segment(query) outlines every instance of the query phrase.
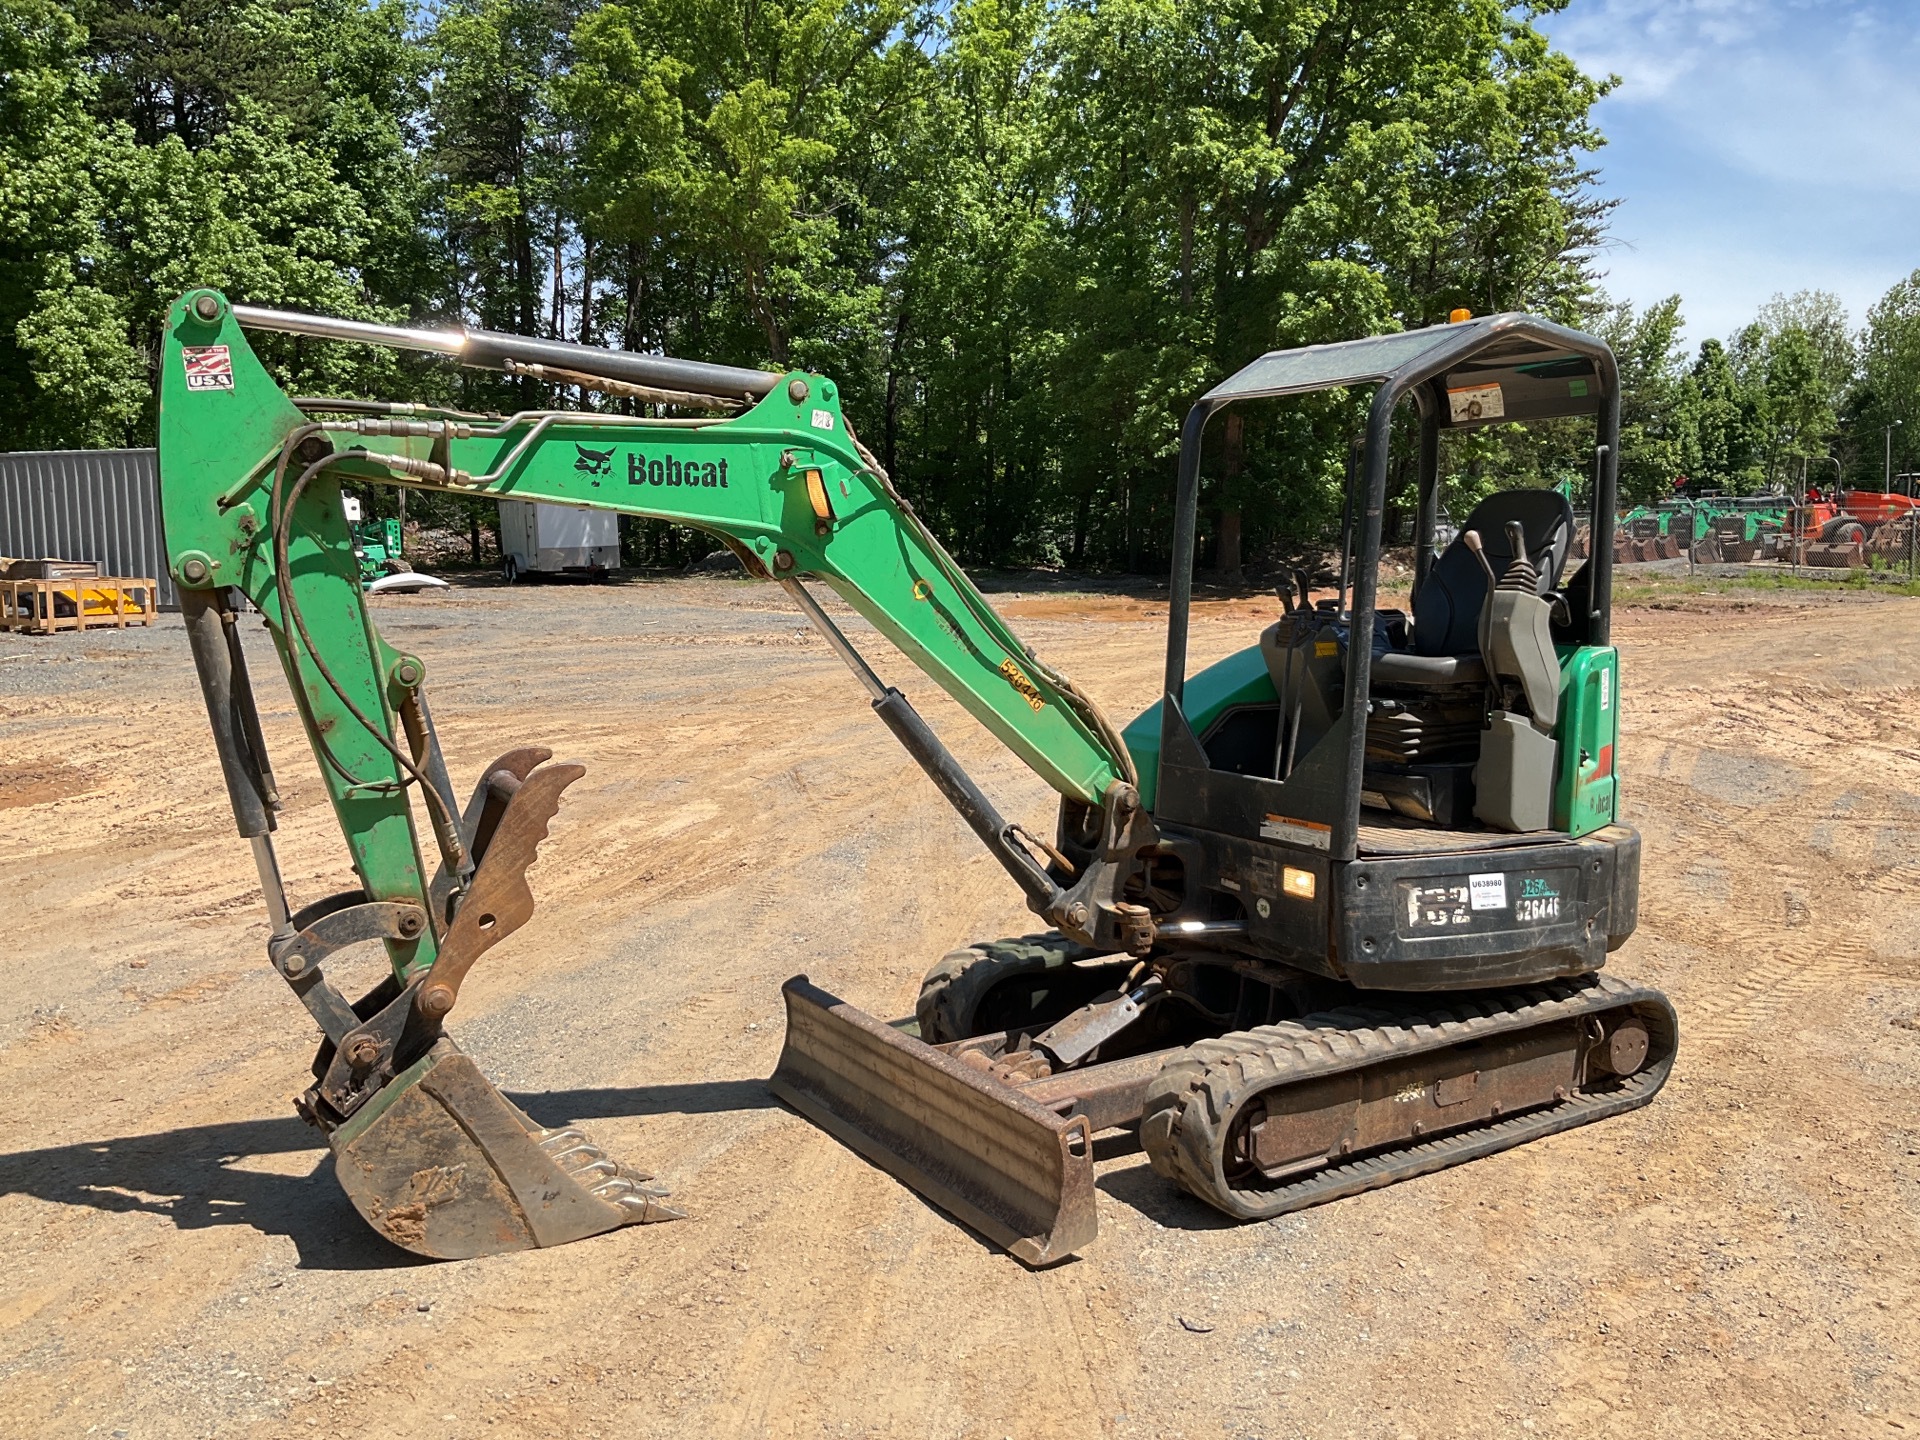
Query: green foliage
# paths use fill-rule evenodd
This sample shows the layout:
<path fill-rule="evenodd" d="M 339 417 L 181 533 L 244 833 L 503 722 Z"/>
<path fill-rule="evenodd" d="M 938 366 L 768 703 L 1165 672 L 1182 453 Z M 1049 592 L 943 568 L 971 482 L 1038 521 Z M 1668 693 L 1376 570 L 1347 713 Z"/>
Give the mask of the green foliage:
<path fill-rule="evenodd" d="M 1862 385 L 1848 402 L 1849 417 L 1860 470 L 1877 480 L 1888 466 L 1902 470 L 1904 459 L 1920 451 L 1920 270 L 1894 285 L 1869 312 L 1861 344 Z"/>
<path fill-rule="evenodd" d="M 1682 468 L 1694 493 L 1746 494 L 1761 488 L 1764 477 L 1760 462 L 1758 431 L 1765 396 L 1740 378 L 1724 345 L 1718 340 L 1705 340 L 1688 377 L 1684 395 Z"/>
<path fill-rule="evenodd" d="M 146 401 L 146 388 L 139 357 L 129 342 L 124 299 L 102 285 L 104 201 L 95 172 L 109 157 L 109 138 L 88 112 L 97 90 L 84 65 L 85 34 L 69 14 L 47 0 L 0 0 L 0 446 L 19 448 L 115 444 Z"/>
<path fill-rule="evenodd" d="M 1818 376 L 1819 395 L 1829 409 L 1838 409 L 1855 380 L 1861 360 L 1846 311 L 1838 296 L 1827 291 L 1801 291 L 1789 296 L 1776 294 L 1756 315 L 1757 336 L 1778 338 L 1797 333 L 1810 352 L 1811 363 Z"/>
<path fill-rule="evenodd" d="M 1637 315 L 1630 306 L 1612 306 L 1595 326 L 1613 345 L 1620 364 L 1623 399 L 1621 490 L 1624 498 L 1643 503 L 1662 499 L 1683 485 L 1690 494 L 1790 491 L 1801 483 L 1830 483 L 1834 447 L 1844 441 L 1843 413 L 1850 423 L 1865 403 L 1856 384 L 1861 358 L 1838 297 L 1816 290 L 1776 296 L 1729 342 L 1707 339 L 1689 368 L 1676 342 L 1682 323 L 1677 295 Z"/>
<path fill-rule="evenodd" d="M 1838 404 L 1864 415 L 1844 320 L 1828 296 L 1775 301 L 1755 335 L 1687 367 L 1677 350 L 1678 304 L 1605 311 L 1589 270 L 1610 206 L 1593 193 L 1594 106 L 1614 82 L 1583 75 L 1533 24 L 1556 0 L 789 0 L 457 0 L 418 9 L 390 0 L 0 0 L 0 388 L 7 445 L 129 443 L 151 437 L 155 325 L 181 288 L 214 283 L 243 301 L 369 318 L 444 321 L 737 363 L 807 365 L 837 377 L 849 413 L 903 490 L 962 555 L 996 563 L 1165 564 L 1179 423 L 1196 394 L 1265 350 L 1435 323 L 1453 309 L 1526 310 L 1607 327 L 1622 352 L 1628 491 L 1651 498 L 1683 473 L 1747 487 L 1824 443 Z M 1216 423 L 1206 458 L 1203 554 L 1226 572 L 1330 528 L 1364 395 L 1329 395 Z M 299 390 L 420 395 L 486 408 L 616 401 L 352 347 L 272 337 L 266 358 Z M 1450 436 L 1444 457 L 1451 510 L 1501 485 L 1562 484 L 1579 496 L 1592 462 L 1582 426 Z M 649 558 L 679 558 L 699 545 L 648 530 L 629 537 Z M 467 528 L 466 502 L 415 496 L 428 521 Z M 1403 509 L 1411 456 L 1398 456 L 1393 480 Z"/>
<path fill-rule="evenodd" d="M 1622 398 L 1619 473 L 1619 489 L 1623 502 L 1643 502 L 1667 495 L 1687 460 L 1685 357 L 1678 338 L 1682 322 L 1680 297 L 1675 294 L 1641 312 L 1625 302 L 1605 310 L 1596 329 L 1613 349 L 1619 369 Z"/>

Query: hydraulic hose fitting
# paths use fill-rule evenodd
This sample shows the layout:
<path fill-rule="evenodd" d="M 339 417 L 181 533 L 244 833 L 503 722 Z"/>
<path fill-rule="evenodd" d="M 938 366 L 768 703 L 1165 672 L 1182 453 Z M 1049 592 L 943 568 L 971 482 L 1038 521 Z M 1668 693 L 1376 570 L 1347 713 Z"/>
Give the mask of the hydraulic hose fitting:
<path fill-rule="evenodd" d="M 424 421 L 393 419 L 365 419 L 352 423 L 353 433 L 364 435 L 429 438 L 466 439 L 473 438 L 474 428 L 470 423 L 437 419 Z"/>

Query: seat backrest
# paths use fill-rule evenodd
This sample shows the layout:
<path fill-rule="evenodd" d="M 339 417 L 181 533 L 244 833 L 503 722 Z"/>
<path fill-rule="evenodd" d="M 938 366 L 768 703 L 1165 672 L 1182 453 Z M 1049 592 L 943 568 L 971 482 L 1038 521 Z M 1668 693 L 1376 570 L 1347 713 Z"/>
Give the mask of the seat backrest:
<path fill-rule="evenodd" d="M 1460 533 L 1476 531 L 1496 577 L 1503 576 L 1513 558 L 1506 531 L 1507 523 L 1518 520 L 1524 528 L 1527 553 L 1540 574 L 1539 592 L 1543 595 L 1557 587 L 1565 566 L 1574 530 L 1573 512 L 1567 497 L 1554 490 L 1519 490 L 1496 493 L 1482 500 L 1460 526 Z M 1481 564 L 1457 537 L 1434 562 L 1413 600 L 1414 652 L 1423 655 L 1477 654 L 1479 616 L 1488 588 Z"/>

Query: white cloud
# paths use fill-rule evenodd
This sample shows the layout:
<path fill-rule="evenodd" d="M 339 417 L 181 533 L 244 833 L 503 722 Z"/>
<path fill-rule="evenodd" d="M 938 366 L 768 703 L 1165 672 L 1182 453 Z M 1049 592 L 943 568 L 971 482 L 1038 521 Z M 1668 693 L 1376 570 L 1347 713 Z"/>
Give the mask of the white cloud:
<path fill-rule="evenodd" d="M 1714 56 L 1758 44 L 1766 34 L 1778 28 L 1780 18 L 1773 6 L 1744 0 L 1577 0 L 1564 17 L 1548 21 L 1556 43 L 1575 57 L 1590 74 L 1620 74 L 1629 86 L 1622 94 L 1644 100 L 1663 98 Z"/>
<path fill-rule="evenodd" d="M 1817 287 L 1839 292 L 1857 321 L 1887 287 L 1920 265 L 1920 89 L 1920 7 L 1911 0 L 1575 0 L 1566 12 L 1542 21 L 1555 42 L 1592 74 L 1618 73 L 1623 83 L 1596 115 L 1612 142 L 1597 158 L 1602 192 L 1622 201 L 1611 226 L 1618 245 L 1601 260 L 1610 294 L 1644 305 L 1679 291 L 1694 339 L 1731 333 L 1774 293 Z"/>
<path fill-rule="evenodd" d="M 1676 141 L 1691 143 L 1754 175 L 1798 183 L 1869 186 L 1920 194 L 1920 147 L 1909 140 L 1920 132 L 1920 91 L 1911 78 L 1920 59 L 1920 25 L 1907 6 L 1890 16 L 1882 7 L 1839 0 L 1813 5 L 1727 0 L 1600 0 L 1583 6 L 1577 3 L 1553 28 L 1554 40 L 1592 73 L 1617 73 L 1625 82 L 1601 113 L 1629 108 L 1662 116 Z"/>

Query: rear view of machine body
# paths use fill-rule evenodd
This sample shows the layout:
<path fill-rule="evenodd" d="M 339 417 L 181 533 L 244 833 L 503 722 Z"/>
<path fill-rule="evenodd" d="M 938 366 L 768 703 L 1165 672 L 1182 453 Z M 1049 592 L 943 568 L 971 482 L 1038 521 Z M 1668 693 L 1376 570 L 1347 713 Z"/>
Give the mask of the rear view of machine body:
<path fill-rule="evenodd" d="M 1099 812 L 1067 799 L 1060 810 L 1057 879 L 1129 863 L 1118 906 L 1136 911 L 1145 942 L 1118 952 L 1049 932 L 957 951 L 927 976 L 909 1040 L 886 1036 L 889 1060 L 964 1079 L 912 1126 L 871 1120 L 872 1043 L 827 1019 L 851 1008 L 805 984 L 789 985 L 790 1041 L 776 1090 L 1033 1264 L 1091 1240 L 1091 1145 L 1071 1131 L 1134 1126 L 1155 1170 L 1232 1216 L 1256 1219 L 1404 1179 L 1645 1104 L 1666 1079 L 1678 1039 L 1665 997 L 1598 973 L 1636 927 L 1640 837 L 1617 820 L 1620 672 L 1608 631 L 1618 387 L 1603 343 L 1527 316 L 1506 317 L 1264 357 L 1202 398 L 1189 419 L 1182 453 L 1164 697 L 1125 729 L 1145 813 L 1133 847 L 1119 863 Z M 1338 594 L 1315 601 L 1302 579 L 1258 643 L 1189 677 L 1186 656 L 1203 437 L 1208 418 L 1229 405 L 1360 385 L 1377 387 L 1350 472 Z M 1509 491 L 1484 498 L 1443 551 L 1421 544 L 1407 610 L 1380 606 L 1381 523 L 1395 410 L 1419 423 L 1416 535 L 1435 535 L 1442 432 L 1510 421 L 1589 417 L 1594 559 L 1572 566 L 1573 509 L 1552 489 Z M 995 1104 L 1024 1123 L 1021 1145 L 980 1139 Z M 965 1178 L 966 1204 L 944 1200 Z"/>

